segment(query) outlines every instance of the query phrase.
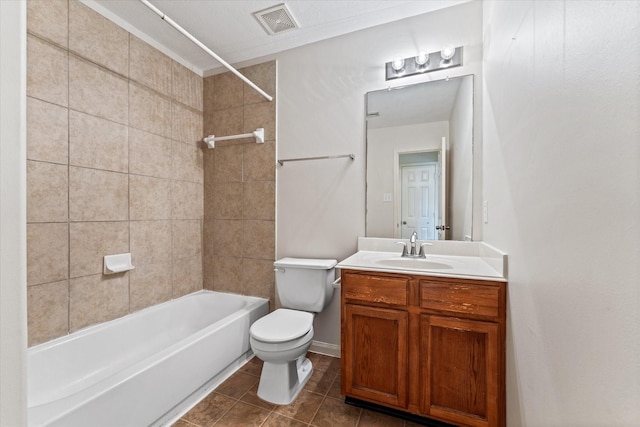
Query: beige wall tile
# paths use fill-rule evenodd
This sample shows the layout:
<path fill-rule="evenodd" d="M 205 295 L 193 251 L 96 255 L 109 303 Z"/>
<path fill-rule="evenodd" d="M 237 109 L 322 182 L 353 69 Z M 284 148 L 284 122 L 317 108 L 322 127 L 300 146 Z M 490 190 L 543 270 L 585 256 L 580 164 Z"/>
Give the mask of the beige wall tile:
<path fill-rule="evenodd" d="M 32 285 L 63 280 L 68 278 L 69 264 L 69 227 L 67 223 L 37 223 L 33 224 L 27 224 L 27 281 L 28 285 Z"/>
<path fill-rule="evenodd" d="M 128 175 L 119 173 L 75 167 L 71 166 L 69 170 L 69 216 L 71 221 L 113 221 L 128 220 Z"/>
<path fill-rule="evenodd" d="M 274 260 L 275 256 L 275 221 L 265 221 L 247 220 L 243 221 L 244 227 L 242 241 L 246 243 L 243 246 L 243 256 L 248 258 Z"/>
<path fill-rule="evenodd" d="M 203 189 L 203 196 L 204 218 L 207 220 L 211 220 L 215 218 L 214 214 L 215 206 L 215 182 L 213 178 L 213 174 L 214 170 L 212 165 L 214 161 L 210 160 L 207 160 L 207 155 L 205 152 L 204 182 Z"/>
<path fill-rule="evenodd" d="M 98 66 L 71 55 L 69 59 L 69 107 L 75 110 L 124 124 L 128 124 L 128 89 L 127 80 Z"/>
<path fill-rule="evenodd" d="M 63 222 L 68 220 L 68 167 L 63 165 L 33 161 L 28 160 L 27 163 L 27 222 Z"/>
<path fill-rule="evenodd" d="M 27 95 L 31 97 L 50 102 L 65 107 L 69 105 L 68 88 L 69 77 L 68 52 L 32 36 L 27 36 Z"/>
<path fill-rule="evenodd" d="M 69 114 L 69 164 L 77 166 L 128 173 L 128 128 L 120 124 L 72 110 Z"/>
<path fill-rule="evenodd" d="M 130 78 L 140 83 L 164 94 L 170 96 L 172 92 L 172 60 L 161 52 L 138 38 L 130 34 Z"/>
<path fill-rule="evenodd" d="M 212 255 L 203 254 L 203 288 L 210 290 L 215 290 L 214 285 L 214 275 L 216 270 L 215 263 Z"/>
<path fill-rule="evenodd" d="M 214 110 L 219 110 L 242 106 L 243 104 L 243 81 L 238 78 L 230 72 L 214 75 L 215 84 L 214 101 L 212 106 Z"/>
<path fill-rule="evenodd" d="M 133 266 L 170 262 L 172 245 L 171 221 L 130 221 L 130 246 L 132 257 Z"/>
<path fill-rule="evenodd" d="M 276 97 L 276 61 L 272 61 L 244 68 L 239 71 L 253 82 L 260 88 L 275 99 Z M 267 99 L 261 95 L 261 94 L 246 84 L 244 86 L 244 105 L 249 104 L 263 102 Z"/>
<path fill-rule="evenodd" d="M 129 175 L 129 196 L 130 220 L 150 220 L 171 219 L 171 188 L 168 180 L 157 178 L 133 175 Z"/>
<path fill-rule="evenodd" d="M 175 61 L 173 61 L 173 98 L 179 102 L 199 111 L 203 111 L 203 78 L 189 69 Z"/>
<path fill-rule="evenodd" d="M 213 134 L 220 136 L 250 132 L 260 127 L 266 128 L 267 142 L 257 146 L 251 138 L 218 144 L 214 150 L 204 153 L 205 216 L 204 257 L 204 286 L 209 289 L 260 295 L 275 300 L 272 260 L 275 255 L 275 112 L 275 102 L 269 102 L 229 73 L 225 73 L 204 79 L 204 96 L 203 126 L 206 135 Z M 276 80 L 276 63 L 272 62 L 242 69 L 253 77 L 263 89 L 275 96 Z M 242 101 L 239 96 L 238 87 L 243 89 Z"/>
<path fill-rule="evenodd" d="M 128 39 L 128 32 L 113 22 L 86 6 L 75 0 L 69 0 L 69 49 L 92 61 L 123 75 L 128 75 L 129 62 Z"/>
<path fill-rule="evenodd" d="M 216 134 L 215 130 L 214 117 L 214 113 L 210 111 L 209 110 L 209 114 L 203 114 L 203 138 L 210 135 L 214 135 Z"/>
<path fill-rule="evenodd" d="M 203 257 L 208 257 L 214 254 L 214 240 L 216 231 L 215 221 L 211 220 L 203 220 L 203 238 L 202 249 Z"/>
<path fill-rule="evenodd" d="M 189 109 L 173 102 L 172 107 L 172 117 L 171 121 L 172 125 L 172 139 L 182 142 L 199 146 L 203 145 L 202 140 L 204 136 L 203 133 L 203 121 L 202 114 Z"/>
<path fill-rule="evenodd" d="M 93 324 L 110 320 L 120 317 L 128 313 L 129 307 L 129 279 L 127 272 L 113 275 L 105 276 L 101 274 L 70 279 L 69 327 L 71 332 Z"/>
<path fill-rule="evenodd" d="M 62 164 L 68 164 L 68 141 L 69 137 L 68 110 L 66 107 L 62 107 L 30 97 L 27 97 L 27 158 L 31 160 L 36 160 Z"/>
<path fill-rule="evenodd" d="M 203 219 L 203 185 L 199 183 L 194 183 L 179 181 L 172 181 L 171 184 L 172 214 L 172 219 Z"/>
<path fill-rule="evenodd" d="M 213 255 L 231 257 L 241 257 L 244 251 L 243 246 L 252 244 L 251 241 L 243 241 L 243 221 L 239 220 L 215 220 L 211 223 L 213 230 L 213 236 L 212 249 Z"/>
<path fill-rule="evenodd" d="M 202 251 L 202 225 L 200 220 L 174 220 L 172 223 L 172 256 L 174 259 L 192 257 L 200 255 Z"/>
<path fill-rule="evenodd" d="M 243 156 L 243 181 L 275 181 L 276 169 L 275 141 L 268 141 L 263 144 L 248 144 L 243 146 L 244 151 Z"/>
<path fill-rule="evenodd" d="M 242 258 L 238 257 L 214 257 L 213 260 L 214 269 L 213 286 L 213 290 L 224 292 L 232 292 L 242 294 L 243 290 L 243 265 Z"/>
<path fill-rule="evenodd" d="M 268 298 L 273 302 L 275 297 L 275 279 L 273 265 L 273 260 L 264 260 L 244 258 L 242 265 L 242 273 L 243 293 L 250 295 Z"/>
<path fill-rule="evenodd" d="M 252 181 L 244 183 L 243 212 L 244 219 L 250 219 L 275 220 L 275 181 Z"/>
<path fill-rule="evenodd" d="M 53 338 L 93 323 L 110 319 L 181 294 L 203 288 L 202 260 L 204 155 L 202 151 L 204 80 L 76 0 L 28 0 L 28 11 L 28 193 L 28 285 L 33 286 L 64 281 L 65 299 L 53 298 L 54 317 L 63 312 L 64 327 L 59 326 L 58 317 L 42 334 L 39 323 L 46 322 L 30 313 L 30 342 Z M 137 269 L 121 275 L 102 277 L 103 255 L 130 251 Z M 230 76 L 229 100 L 239 95 L 235 76 Z M 173 272 L 172 249 L 178 258 Z M 243 113 L 241 101 L 238 106 L 240 120 Z M 239 132 L 243 126 L 241 120 L 236 123 Z"/>
<path fill-rule="evenodd" d="M 66 48 L 68 45 L 68 0 L 51 0 L 47 1 L 37 0 L 27 0 L 27 32 L 35 34 Z"/>
<path fill-rule="evenodd" d="M 129 128 L 129 173 L 164 178 L 172 178 L 172 147 L 173 143 L 170 139 L 154 134 L 131 128 Z"/>
<path fill-rule="evenodd" d="M 70 278 L 102 273 L 104 256 L 129 252 L 129 224 L 125 221 L 120 222 L 92 222 L 70 223 Z"/>
<path fill-rule="evenodd" d="M 250 132 L 258 128 L 264 128 L 265 136 L 265 141 L 275 140 L 276 136 L 276 114 L 275 103 L 266 101 L 260 103 L 245 105 L 244 108 L 244 125 L 243 132 Z"/>
<path fill-rule="evenodd" d="M 129 123 L 132 127 L 169 138 L 171 137 L 171 103 L 169 98 L 164 97 L 159 94 L 134 83 L 130 83 L 129 96 L 130 118 Z"/>
<path fill-rule="evenodd" d="M 217 219 L 243 219 L 243 209 L 242 205 L 243 195 L 243 183 L 228 182 L 230 183 L 216 183 L 214 186 L 214 212 L 213 217 Z"/>
<path fill-rule="evenodd" d="M 64 335 L 68 333 L 68 319 L 69 285 L 68 280 L 32 286 L 28 287 L 27 293 L 28 331 L 28 345 L 30 346 L 44 342 Z"/>
<path fill-rule="evenodd" d="M 176 298 L 199 290 L 203 288 L 202 271 L 202 259 L 200 255 L 195 257 L 192 257 L 173 260 L 173 297 Z"/>
<path fill-rule="evenodd" d="M 130 310 L 131 312 L 170 300 L 172 297 L 172 270 L 171 263 L 167 263 L 149 264 L 137 266 L 135 270 L 130 271 Z"/>
<path fill-rule="evenodd" d="M 231 146 L 221 146 L 215 148 L 214 167 L 214 176 L 215 182 L 242 182 L 243 160 L 243 147 L 238 145 L 233 145 Z"/>
<path fill-rule="evenodd" d="M 208 135 L 213 134 L 219 136 L 224 136 L 235 135 L 245 133 L 243 130 L 244 118 L 244 108 L 242 107 L 229 108 L 231 109 L 220 110 L 213 112 L 211 126 L 207 128 L 205 133 Z M 232 141 L 219 143 L 220 146 L 229 145 Z M 248 139 L 244 140 L 241 141 L 248 141 Z M 251 130 L 252 132 L 255 128 Z"/>
<path fill-rule="evenodd" d="M 69 49 L 96 63 L 104 66 L 125 76 L 129 73 L 129 33 L 121 27 L 88 7 L 75 0 L 69 0 Z"/>
<path fill-rule="evenodd" d="M 210 76 L 203 79 L 203 111 L 208 109 L 211 113 L 214 110 L 213 107 L 215 100 L 215 76 Z"/>
<path fill-rule="evenodd" d="M 204 176 L 203 175 L 203 149 L 194 145 L 186 144 L 177 141 L 173 141 L 172 147 L 173 149 L 172 161 L 173 167 L 173 178 L 177 180 L 203 183 Z"/>

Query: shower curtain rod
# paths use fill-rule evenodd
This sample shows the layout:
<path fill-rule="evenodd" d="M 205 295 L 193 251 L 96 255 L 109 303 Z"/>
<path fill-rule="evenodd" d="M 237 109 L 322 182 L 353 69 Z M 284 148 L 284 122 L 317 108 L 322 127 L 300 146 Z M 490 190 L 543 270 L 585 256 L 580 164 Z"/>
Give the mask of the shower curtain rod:
<path fill-rule="evenodd" d="M 142 3 L 181 33 L 193 42 L 211 56 L 222 65 L 258 92 L 268 100 L 272 102 L 273 97 L 269 95 L 250 80 L 225 61 L 205 45 L 189 33 L 178 24 L 153 5 L 147 0 L 140 0 Z"/>

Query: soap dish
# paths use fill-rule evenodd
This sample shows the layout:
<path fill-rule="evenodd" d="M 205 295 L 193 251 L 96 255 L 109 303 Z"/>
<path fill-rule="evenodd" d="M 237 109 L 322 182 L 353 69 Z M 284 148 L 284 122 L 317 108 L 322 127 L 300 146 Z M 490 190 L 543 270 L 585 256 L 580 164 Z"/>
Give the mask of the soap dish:
<path fill-rule="evenodd" d="M 131 262 L 131 253 L 125 253 L 123 254 L 109 255 L 104 257 L 104 263 L 103 274 L 107 275 L 119 273 L 131 270 L 135 268 Z"/>

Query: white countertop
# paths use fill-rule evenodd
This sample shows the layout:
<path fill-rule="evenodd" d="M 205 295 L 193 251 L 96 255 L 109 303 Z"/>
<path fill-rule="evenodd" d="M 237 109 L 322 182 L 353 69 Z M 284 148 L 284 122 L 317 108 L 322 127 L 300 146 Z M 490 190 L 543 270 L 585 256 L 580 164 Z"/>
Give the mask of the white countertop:
<path fill-rule="evenodd" d="M 376 249 L 390 248 L 385 242 L 379 242 L 386 239 L 376 239 L 375 242 L 360 240 L 358 246 L 360 250 L 354 254 L 337 264 L 336 268 L 343 269 L 424 275 L 443 277 L 449 277 L 501 281 L 506 281 L 506 254 L 499 251 L 481 242 L 456 242 L 447 246 L 447 242 L 440 242 L 433 247 L 437 250 L 444 248 L 436 253 L 427 254 L 427 258 L 413 258 L 401 257 L 401 250 L 392 251 Z M 394 245 L 399 239 L 388 239 Z M 376 250 L 369 250 L 374 246 Z"/>

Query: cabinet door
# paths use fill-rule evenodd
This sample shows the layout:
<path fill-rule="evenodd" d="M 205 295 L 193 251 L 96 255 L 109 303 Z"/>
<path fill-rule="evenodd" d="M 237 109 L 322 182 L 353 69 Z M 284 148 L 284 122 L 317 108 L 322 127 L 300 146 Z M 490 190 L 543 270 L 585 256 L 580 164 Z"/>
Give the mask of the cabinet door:
<path fill-rule="evenodd" d="M 401 408 L 407 407 L 408 347 L 408 315 L 407 311 L 369 307 L 345 303 L 342 342 L 343 365 L 342 376 L 343 392 L 347 395 L 383 404 L 391 405 Z"/>
<path fill-rule="evenodd" d="M 497 426 L 499 422 L 499 393 L 498 389 L 499 373 L 498 343 L 499 332 L 498 325 L 493 323 L 436 316 L 421 315 L 420 328 L 420 343 L 421 361 L 420 374 L 422 403 L 421 410 L 424 414 L 457 424 L 469 426 Z"/>

